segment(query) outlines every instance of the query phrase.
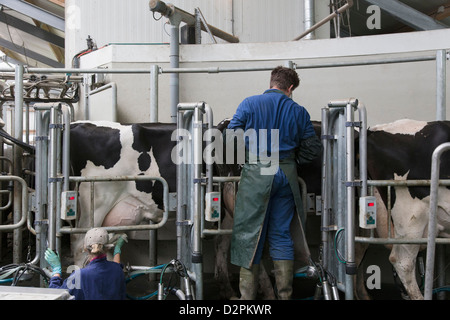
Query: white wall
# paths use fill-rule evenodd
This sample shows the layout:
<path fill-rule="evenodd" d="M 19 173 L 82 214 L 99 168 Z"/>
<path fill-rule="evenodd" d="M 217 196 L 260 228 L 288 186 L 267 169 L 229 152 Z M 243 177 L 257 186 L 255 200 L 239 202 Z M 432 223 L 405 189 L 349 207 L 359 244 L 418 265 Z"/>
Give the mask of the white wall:
<path fill-rule="evenodd" d="M 162 17 L 158 12 L 153 15 L 149 8 L 149 0 L 135 0 L 131 1 L 115 0 L 66 0 L 65 7 L 66 24 L 65 39 L 65 56 L 66 66 L 70 67 L 72 57 L 77 53 L 86 48 L 86 37 L 91 36 L 96 42 L 97 46 L 101 47 L 110 43 L 167 43 L 171 40 L 168 34 L 167 19 L 163 16 L 159 21 L 154 20 Z M 241 43 L 284 41 L 293 39 L 304 31 L 303 22 L 303 1 L 294 0 L 174 0 L 167 0 L 165 3 L 174 5 L 192 14 L 195 12 L 196 7 L 200 8 L 207 23 L 239 38 Z M 317 21 L 329 14 L 328 1 L 316 1 L 315 7 Z M 316 33 L 318 38 L 329 38 L 329 24 L 322 26 Z M 202 43 L 213 43 L 207 33 L 202 32 Z M 224 41 L 217 39 L 219 43 Z"/>
<path fill-rule="evenodd" d="M 450 48 L 450 31 L 442 30 L 366 37 L 295 41 L 271 43 L 184 45 L 180 47 L 180 67 L 277 66 L 290 59 L 297 64 L 301 81 L 300 88 L 294 92 L 294 99 L 307 108 L 314 120 L 320 120 L 321 110 L 330 100 L 353 97 L 360 99 L 367 107 L 370 125 L 389 122 L 403 118 L 411 118 L 423 120 L 434 120 L 436 113 L 436 72 L 435 61 L 350 67 L 310 69 L 304 68 L 313 64 L 359 61 L 397 57 L 434 55 L 437 49 Z M 204 101 L 212 105 L 216 122 L 233 115 L 237 106 L 246 96 L 262 93 L 269 86 L 269 71 L 208 74 L 180 74 L 180 102 Z M 122 46 L 115 45 L 104 48 L 83 57 L 81 67 L 88 68 L 101 66 L 111 68 L 149 68 L 153 64 L 157 64 L 163 68 L 169 68 L 169 45 L 137 46 Z M 108 75 L 109 80 L 118 84 L 118 120 L 122 122 L 142 122 L 150 120 L 149 109 L 149 75 Z M 159 121 L 170 122 L 169 74 L 161 74 L 159 78 Z M 449 83 L 447 79 L 447 107 L 450 103 Z"/>

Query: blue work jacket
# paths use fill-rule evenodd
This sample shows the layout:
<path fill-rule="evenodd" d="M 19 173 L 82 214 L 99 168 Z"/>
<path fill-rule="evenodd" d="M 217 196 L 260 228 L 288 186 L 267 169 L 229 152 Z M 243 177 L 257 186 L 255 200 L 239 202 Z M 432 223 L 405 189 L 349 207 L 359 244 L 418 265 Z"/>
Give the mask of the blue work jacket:
<path fill-rule="evenodd" d="M 315 135 L 314 129 L 310 120 L 310 116 L 306 109 L 298 104 L 279 90 L 275 89 L 268 89 L 261 95 L 257 95 L 246 98 L 241 102 L 228 126 L 228 129 L 243 129 L 244 132 L 250 129 L 254 129 L 259 137 L 260 129 L 267 130 L 267 150 L 259 150 L 261 146 L 258 140 L 258 154 L 262 151 L 271 153 L 271 148 L 270 143 L 272 140 L 271 133 L 271 129 L 277 129 L 279 133 L 279 159 L 288 158 L 299 145 L 300 141 Z M 248 140 L 246 144 L 249 149 Z"/>
<path fill-rule="evenodd" d="M 49 288 L 53 288 L 68 289 L 69 293 L 75 297 L 75 300 L 124 300 L 126 296 L 125 277 L 122 269 L 122 265 L 112 261 L 107 261 L 106 256 L 92 260 L 85 268 L 76 270 L 65 280 L 59 277 L 52 277 L 50 281 Z"/>

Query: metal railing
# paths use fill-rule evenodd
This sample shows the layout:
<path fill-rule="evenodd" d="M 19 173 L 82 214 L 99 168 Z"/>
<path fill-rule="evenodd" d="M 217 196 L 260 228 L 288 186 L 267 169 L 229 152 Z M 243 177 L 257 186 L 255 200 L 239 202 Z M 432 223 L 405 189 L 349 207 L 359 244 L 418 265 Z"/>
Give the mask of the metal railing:
<path fill-rule="evenodd" d="M 369 187 L 369 193 L 373 195 L 373 187 L 387 187 L 387 222 L 388 228 L 387 237 L 381 238 L 379 236 L 375 237 L 373 233 L 368 237 L 355 236 L 355 242 L 371 244 L 389 245 L 390 244 L 427 244 L 429 238 L 392 238 L 391 235 L 392 228 L 391 215 L 391 193 L 392 187 L 398 187 L 402 186 L 407 187 L 427 187 L 431 185 L 432 181 L 431 179 L 423 179 L 419 180 L 368 180 L 367 184 Z M 450 244 L 450 239 L 441 238 L 437 238 L 435 243 L 444 244 Z M 450 186 L 450 180 L 438 180 L 438 184 L 442 186 Z"/>
<path fill-rule="evenodd" d="M 158 223 L 154 224 L 138 225 L 121 226 L 107 227 L 109 226 L 104 227 L 108 232 L 129 231 L 148 230 L 152 230 L 160 228 L 165 225 L 168 219 L 169 205 L 169 189 L 166 180 L 160 177 L 140 176 L 112 176 L 108 177 L 104 176 L 94 176 L 88 177 L 84 176 L 76 177 L 72 176 L 68 179 L 72 182 L 80 183 L 83 182 L 91 182 L 91 186 L 90 190 L 92 199 L 94 191 L 93 184 L 99 182 L 109 182 L 132 181 L 154 180 L 163 183 L 163 205 L 164 207 L 162 220 Z M 80 233 L 86 233 L 92 226 L 88 227 L 77 227 L 73 228 L 69 227 L 60 227 L 59 232 L 63 234 Z M 90 217 L 90 222 L 95 210 L 91 204 L 91 209 L 89 213 Z"/>

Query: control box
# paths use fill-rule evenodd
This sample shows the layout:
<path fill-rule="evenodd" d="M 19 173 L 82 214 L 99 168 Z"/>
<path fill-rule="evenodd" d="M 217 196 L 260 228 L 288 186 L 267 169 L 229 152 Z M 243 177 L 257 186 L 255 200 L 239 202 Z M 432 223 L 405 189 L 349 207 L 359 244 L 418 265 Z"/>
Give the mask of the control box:
<path fill-rule="evenodd" d="M 208 192 L 207 194 L 206 192 L 205 203 L 205 220 L 207 221 L 214 222 L 219 221 L 220 217 L 221 203 L 221 197 L 220 192 Z"/>
<path fill-rule="evenodd" d="M 371 229 L 376 228 L 376 198 L 373 196 L 367 196 L 363 197 L 360 197 L 359 202 L 359 224 L 361 228 L 367 229 Z"/>
<path fill-rule="evenodd" d="M 77 191 L 64 191 L 62 192 L 61 201 L 61 219 L 66 220 L 72 220 L 76 219 L 77 207 Z"/>

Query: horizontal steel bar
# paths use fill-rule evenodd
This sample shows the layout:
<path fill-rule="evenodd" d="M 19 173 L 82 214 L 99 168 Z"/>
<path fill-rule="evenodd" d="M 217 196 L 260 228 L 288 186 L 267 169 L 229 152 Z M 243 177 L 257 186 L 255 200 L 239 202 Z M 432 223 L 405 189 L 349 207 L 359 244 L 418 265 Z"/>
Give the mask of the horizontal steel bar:
<path fill-rule="evenodd" d="M 415 238 L 417 239 L 411 238 L 381 238 L 361 237 L 355 237 L 355 242 L 371 244 L 379 244 L 383 245 L 390 244 L 427 244 L 428 238 Z M 442 244 L 450 244 L 450 238 L 437 238 L 435 243 Z"/>
<path fill-rule="evenodd" d="M 313 64 L 315 63 L 295 64 L 295 69 L 327 68 L 340 67 L 362 66 L 384 64 L 407 63 L 413 62 L 430 61 L 436 60 L 436 55 L 431 55 L 428 56 L 381 59 L 358 61 L 321 63 Z M 28 67 L 25 72 L 36 73 L 78 73 L 125 74 L 131 74 L 135 73 L 140 74 L 152 74 L 152 68 L 124 69 L 97 69 L 57 68 L 38 68 Z M 159 68 L 159 73 L 211 73 L 234 72 L 261 71 L 267 71 L 272 70 L 275 66 L 256 66 L 254 67 L 231 67 L 227 68 L 217 67 L 191 68 Z M 15 68 L 0 68 L 0 72 L 15 72 Z"/>
<path fill-rule="evenodd" d="M 431 182 L 432 181 L 428 179 L 425 179 L 421 180 L 368 180 L 367 183 L 368 186 L 429 186 Z M 443 180 L 439 180 L 439 185 L 446 186 L 450 186 L 450 180 L 448 179 L 441 179 Z"/>
<path fill-rule="evenodd" d="M 153 180 L 160 181 L 163 185 L 164 189 L 164 194 L 163 198 L 164 206 L 163 218 L 160 222 L 155 224 L 139 225 L 122 226 L 108 227 L 103 227 L 109 232 L 140 230 L 152 230 L 160 228 L 165 225 L 168 219 L 169 198 L 168 185 L 166 180 L 160 177 L 142 176 L 112 176 L 108 177 L 104 176 L 71 176 L 68 181 L 77 182 L 107 182 L 116 181 L 120 182 L 127 181 L 132 181 Z M 63 227 L 58 231 L 63 234 L 80 233 L 85 233 L 91 229 L 89 228 L 79 228 Z"/>

